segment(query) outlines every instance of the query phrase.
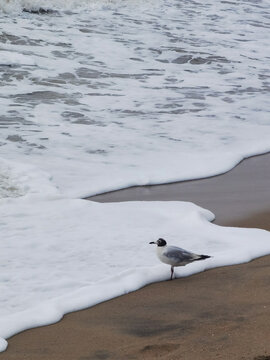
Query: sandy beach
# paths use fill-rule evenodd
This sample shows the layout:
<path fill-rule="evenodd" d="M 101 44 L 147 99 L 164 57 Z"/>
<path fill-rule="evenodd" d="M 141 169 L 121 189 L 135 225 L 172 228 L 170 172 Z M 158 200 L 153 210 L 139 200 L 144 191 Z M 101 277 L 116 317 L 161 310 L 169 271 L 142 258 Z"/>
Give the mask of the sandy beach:
<path fill-rule="evenodd" d="M 225 267 L 211 270 L 185 278 L 150 285 L 140 290 L 103 303 L 88 309 L 66 315 L 59 323 L 23 332 L 9 339 L 8 351 L 0 354 L 0 359 L 7 360 L 63 360 L 118 359 L 177 359 L 194 360 L 235 359 L 270 360 L 270 255 L 245 264 Z M 133 188 L 94 197 L 95 201 L 164 200 L 191 201 L 214 212 L 217 224 L 227 226 L 257 227 L 270 230 L 270 154 L 246 159 L 231 171 L 225 174 L 207 179 L 151 187 Z"/>

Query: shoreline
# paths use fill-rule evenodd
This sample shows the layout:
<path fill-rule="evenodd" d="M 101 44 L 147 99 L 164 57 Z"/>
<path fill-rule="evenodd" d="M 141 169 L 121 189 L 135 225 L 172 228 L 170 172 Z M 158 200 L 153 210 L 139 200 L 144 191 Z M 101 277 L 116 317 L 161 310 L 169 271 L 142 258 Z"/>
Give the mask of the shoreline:
<path fill-rule="evenodd" d="M 55 360 L 126 359 L 154 359 L 158 358 L 172 360 L 177 359 L 194 360 L 235 359 L 270 360 L 270 327 L 267 320 L 270 316 L 270 255 L 245 264 L 216 268 L 185 278 L 153 284 L 131 293 L 99 304 L 91 308 L 68 314 L 58 323 L 25 331 L 10 338 L 7 351 L 0 354 L 0 359 L 7 360 L 44 360 L 49 358 Z M 149 187 L 127 189 L 103 195 L 117 198 L 121 201 L 130 201 L 132 195 L 139 201 L 143 197 L 147 200 L 184 200 L 191 195 L 192 201 L 216 213 L 216 224 L 230 226 L 259 227 L 270 230 L 270 195 L 268 189 L 270 174 L 270 153 L 245 160 L 228 173 L 210 178 L 179 183 Z"/>
<path fill-rule="evenodd" d="M 186 201 L 194 203 L 213 212 L 216 216 L 214 223 L 224 226 L 259 227 L 270 231 L 270 225 L 261 221 L 260 226 L 256 226 L 253 220 L 250 225 L 245 219 L 250 218 L 258 214 L 270 211 L 270 193 L 268 189 L 270 182 L 270 153 L 253 156 L 242 161 L 235 167 L 231 170 L 223 174 L 201 179 L 158 185 L 136 186 L 89 197 L 85 199 L 100 202 L 137 201 Z M 244 225 L 237 225 L 239 220 L 239 223 Z"/>

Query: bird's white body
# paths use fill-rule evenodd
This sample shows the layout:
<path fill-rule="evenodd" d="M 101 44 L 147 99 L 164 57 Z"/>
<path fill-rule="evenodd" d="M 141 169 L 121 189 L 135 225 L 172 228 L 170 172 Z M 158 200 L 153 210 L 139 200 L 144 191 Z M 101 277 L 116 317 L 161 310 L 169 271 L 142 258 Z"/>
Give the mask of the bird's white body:
<path fill-rule="evenodd" d="M 193 253 L 188 252 L 189 256 L 189 260 L 180 259 L 176 257 L 170 256 L 169 258 L 168 254 L 171 254 L 184 251 L 186 251 L 178 247 L 174 246 L 170 246 L 166 245 L 167 246 L 157 246 L 156 249 L 157 255 L 160 261 L 166 264 L 168 264 L 175 267 L 180 266 L 184 266 L 191 262 L 191 259 L 195 260 L 200 258 L 199 257 L 199 256 Z"/>

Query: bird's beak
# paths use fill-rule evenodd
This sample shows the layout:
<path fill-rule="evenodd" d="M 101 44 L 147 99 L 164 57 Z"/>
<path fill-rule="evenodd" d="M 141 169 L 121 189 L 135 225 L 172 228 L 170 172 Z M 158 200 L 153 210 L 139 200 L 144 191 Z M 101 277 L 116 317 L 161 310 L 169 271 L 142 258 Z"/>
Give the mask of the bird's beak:
<path fill-rule="evenodd" d="M 148 244 L 156 244 L 156 242 L 153 242 L 153 241 Z"/>

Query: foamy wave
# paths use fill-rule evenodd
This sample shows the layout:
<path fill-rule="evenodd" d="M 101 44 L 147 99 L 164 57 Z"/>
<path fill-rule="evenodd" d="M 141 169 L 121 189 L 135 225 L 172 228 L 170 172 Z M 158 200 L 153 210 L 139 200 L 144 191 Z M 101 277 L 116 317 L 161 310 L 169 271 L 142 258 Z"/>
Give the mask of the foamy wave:
<path fill-rule="evenodd" d="M 6 163 L 0 162 L 0 199 L 2 198 L 13 197 L 17 197 L 23 195 L 24 193 L 23 189 L 18 186 L 15 182 L 9 167 L 5 164 Z"/>
<path fill-rule="evenodd" d="M 97 10 L 65 12 L 56 16 L 18 16 L 16 24 L 3 16 L 1 41 L 0 64 L 4 65 L 5 76 L 1 78 L 3 93 L 1 100 L 1 156 L 22 163 L 26 162 L 52 176 L 62 193 L 68 196 L 86 196 L 130 186 L 178 181 L 215 175 L 229 170 L 245 157 L 270 151 L 269 105 L 266 83 L 268 77 L 269 61 L 265 49 L 268 45 L 265 15 L 267 10 L 267 1 L 262 1 L 261 8 L 243 3 L 236 14 L 231 4 L 208 0 L 208 7 L 172 0 L 156 1 L 156 8 L 150 0 L 145 5 L 134 7 L 144 0 L 113 0 L 109 6 L 104 6 L 106 0 L 14 0 L 6 1 L 0 0 L 0 4 L 34 7 L 61 8 L 78 5 L 99 3 Z M 201 13 L 199 22 L 193 8 Z M 224 24 L 230 31 L 223 32 Z"/>
<path fill-rule="evenodd" d="M 0 198 L 13 197 L 17 197 L 23 194 L 23 193 L 22 189 L 18 188 L 13 182 L 8 173 L 0 173 Z"/>
<path fill-rule="evenodd" d="M 58 195 L 58 189 L 54 186 L 50 176 L 45 172 L 40 170 L 33 166 L 23 163 L 12 162 L 0 159 L 0 199 L 5 198 L 14 198 L 22 196 L 29 194 L 45 194 L 50 196 L 53 195 Z"/>

